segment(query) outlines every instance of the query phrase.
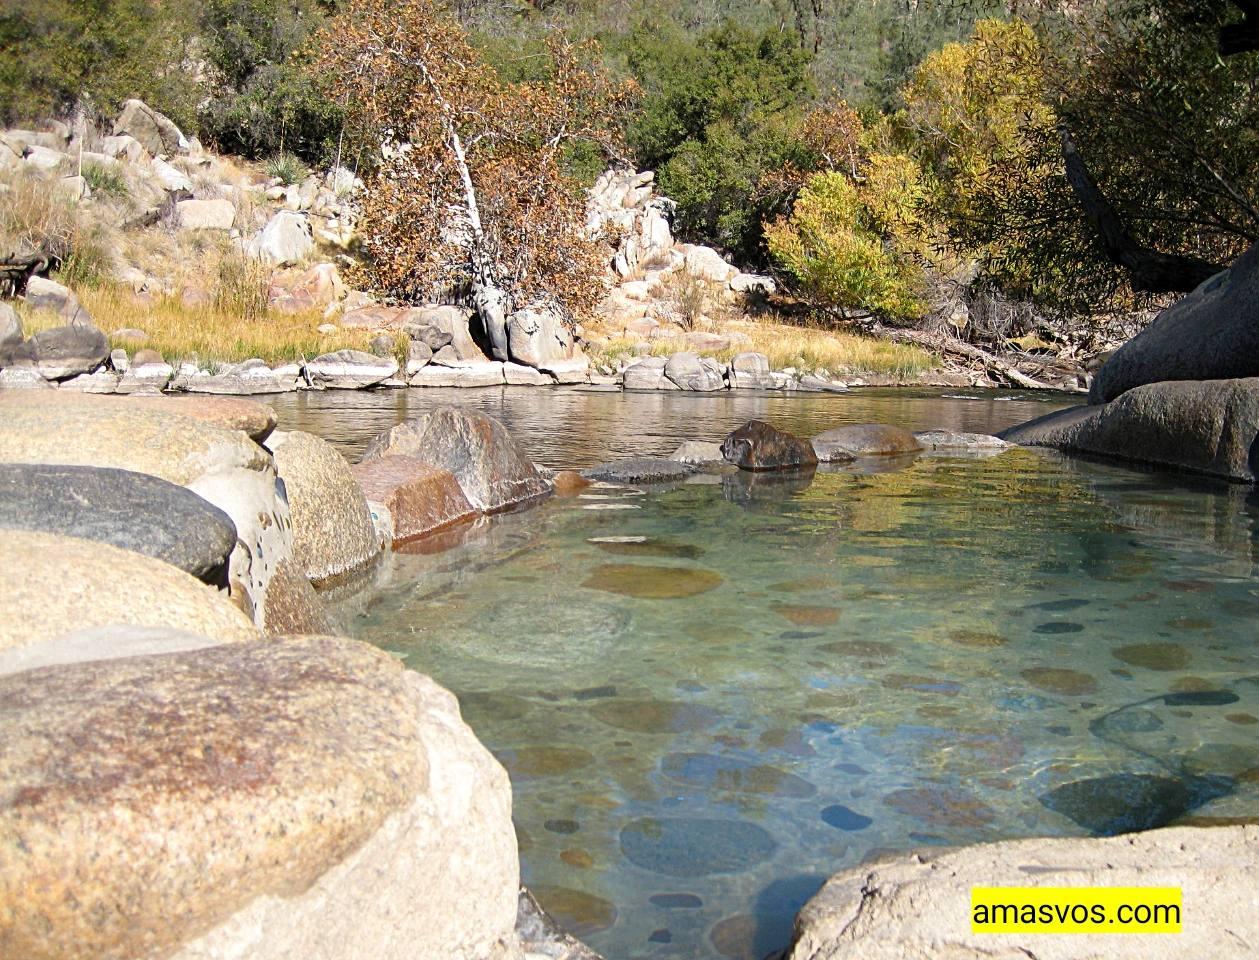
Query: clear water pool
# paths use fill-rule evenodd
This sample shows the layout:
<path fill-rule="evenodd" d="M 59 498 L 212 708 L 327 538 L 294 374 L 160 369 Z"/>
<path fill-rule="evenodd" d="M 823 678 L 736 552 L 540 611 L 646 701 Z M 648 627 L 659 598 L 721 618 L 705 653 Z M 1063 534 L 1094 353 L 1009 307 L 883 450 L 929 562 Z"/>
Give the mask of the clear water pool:
<path fill-rule="evenodd" d="M 827 875 L 890 850 L 1028 836 L 1102 833 L 1195 817 L 1204 822 L 1259 814 L 1259 647 L 1256 643 L 1255 504 L 1246 490 L 1018 450 L 991 458 L 921 457 L 881 473 L 864 466 L 785 484 L 741 476 L 707 477 L 663 491 L 606 487 L 464 529 L 446 552 L 395 555 L 377 587 L 346 605 L 347 628 L 458 692 L 467 720 L 512 773 L 524 876 L 546 907 L 608 957 L 760 958 L 786 945 L 793 915 Z M 891 396 L 832 397 L 754 414 L 804 433 L 854 419 L 990 430 L 1047 409 L 1024 399 Z M 716 439 L 747 411 L 653 396 L 645 414 L 638 398 L 590 396 L 623 404 L 599 434 L 570 440 L 593 455 L 567 457 L 568 437 L 534 455 L 557 466 L 618 453 L 660 453 L 683 438 Z M 521 399 L 499 410 L 525 442 L 544 425 L 519 426 L 531 400 Z M 313 426 L 282 408 L 285 426 Z M 347 449 L 360 441 L 342 422 Z"/>

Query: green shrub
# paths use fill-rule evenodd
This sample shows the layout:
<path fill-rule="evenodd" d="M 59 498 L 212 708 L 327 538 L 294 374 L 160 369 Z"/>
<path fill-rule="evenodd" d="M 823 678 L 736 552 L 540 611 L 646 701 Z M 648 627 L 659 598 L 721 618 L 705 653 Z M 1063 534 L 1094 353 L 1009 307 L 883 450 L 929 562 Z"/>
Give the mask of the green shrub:
<path fill-rule="evenodd" d="M 130 198 L 130 188 L 126 178 L 119 166 L 89 161 L 85 161 L 82 166 L 82 175 L 93 193 L 124 202 Z"/>
<path fill-rule="evenodd" d="M 280 179 L 285 185 L 295 185 L 305 180 L 310 174 L 309 168 L 294 154 L 285 152 L 278 155 L 269 160 L 266 165 L 267 173 L 271 176 Z"/>

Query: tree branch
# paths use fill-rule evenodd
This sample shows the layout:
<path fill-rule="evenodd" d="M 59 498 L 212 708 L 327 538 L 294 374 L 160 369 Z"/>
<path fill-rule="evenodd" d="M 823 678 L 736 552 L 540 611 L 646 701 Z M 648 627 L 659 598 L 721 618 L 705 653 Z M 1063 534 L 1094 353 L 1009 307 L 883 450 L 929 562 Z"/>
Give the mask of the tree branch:
<path fill-rule="evenodd" d="M 1117 210 L 1100 190 L 1078 150 L 1068 128 L 1063 123 L 1060 130 L 1067 179 L 1097 234 L 1110 260 L 1127 271 L 1134 290 L 1153 293 L 1189 292 L 1225 267 L 1195 257 L 1163 253 L 1138 243 L 1128 230 Z"/>

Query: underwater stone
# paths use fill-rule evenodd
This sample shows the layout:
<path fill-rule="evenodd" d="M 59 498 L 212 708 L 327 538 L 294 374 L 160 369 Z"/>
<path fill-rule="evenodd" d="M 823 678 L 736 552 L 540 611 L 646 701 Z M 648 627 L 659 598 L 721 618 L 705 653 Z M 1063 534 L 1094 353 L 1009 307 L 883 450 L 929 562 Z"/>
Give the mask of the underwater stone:
<path fill-rule="evenodd" d="M 715 572 L 694 568 L 655 566 L 631 564 L 605 564 L 597 567 L 583 583 L 584 587 L 641 599 L 676 599 L 694 596 L 713 590 L 723 582 L 723 578 Z"/>
<path fill-rule="evenodd" d="M 627 824 L 620 832 L 620 849 L 630 861 L 641 868 L 670 876 L 691 877 L 743 872 L 767 860 L 777 847 L 776 841 L 762 827 L 744 821 L 705 819 L 641 818 Z"/>
<path fill-rule="evenodd" d="M 1027 682 L 1040 689 L 1059 694 L 1077 696 L 1095 692 L 1097 688 L 1096 680 L 1087 674 L 1069 669 L 1040 667 L 1025 669 L 1020 674 Z"/>
<path fill-rule="evenodd" d="M 1163 826 L 1206 802 L 1229 792 L 1230 784 L 1225 778 L 1197 777 L 1184 780 L 1145 774 L 1115 774 L 1102 777 L 1075 781 L 1055 788 L 1039 798 L 1043 806 L 1066 817 L 1096 835 L 1105 836 L 1147 830 Z"/>
<path fill-rule="evenodd" d="M 1192 658 L 1188 650 L 1179 644 L 1171 643 L 1146 643 L 1123 646 L 1113 650 L 1112 655 L 1126 664 L 1152 670 L 1166 671 L 1183 669 L 1189 664 Z"/>
<path fill-rule="evenodd" d="M 867 828 L 873 823 L 873 819 L 857 812 L 848 807 L 841 804 L 835 804 L 824 808 L 821 812 L 821 819 L 830 826 L 846 831 L 859 831 Z"/>

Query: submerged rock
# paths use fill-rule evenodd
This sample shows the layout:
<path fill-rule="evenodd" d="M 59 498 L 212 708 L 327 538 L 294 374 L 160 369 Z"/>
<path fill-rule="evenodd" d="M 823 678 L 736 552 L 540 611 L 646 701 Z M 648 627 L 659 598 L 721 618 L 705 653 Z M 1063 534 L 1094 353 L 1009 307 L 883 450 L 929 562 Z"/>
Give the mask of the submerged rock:
<path fill-rule="evenodd" d="M 460 720 L 454 696 L 365 643 L 318 637 L 264 641 L 33 671 L 0 679 L 0 775 L 22 801 L 0 801 L 0 848 L 9 852 L 0 879 L 0 900 L 10 907 L 0 934 L 0 954 L 29 960 L 97 960 L 104 957 L 218 957 L 404 960 L 421 956 L 508 959 L 513 953 L 518 871 L 507 777 Z"/>
<path fill-rule="evenodd" d="M 692 466 L 673 459 L 645 458 L 637 458 L 603 464 L 583 471 L 583 476 L 593 480 L 621 484 L 642 484 L 665 483 L 686 479 L 695 472 Z"/>
<path fill-rule="evenodd" d="M 723 578 L 715 572 L 698 568 L 629 564 L 604 564 L 595 568 L 583 583 L 583 587 L 644 599 L 677 599 L 695 596 L 713 590 L 723 582 Z"/>
<path fill-rule="evenodd" d="M 728 435 L 721 446 L 724 458 L 742 469 L 754 471 L 809 468 L 816 466 L 818 459 L 811 444 L 761 421 L 752 420 Z"/>
<path fill-rule="evenodd" d="M 670 818 L 643 818 L 631 822 L 621 829 L 619 846 L 628 860 L 643 869 L 670 876 L 689 877 L 742 873 L 768 860 L 778 845 L 763 828 L 745 821 L 730 820 Z"/>
<path fill-rule="evenodd" d="M 358 350 L 345 349 L 316 357 L 305 365 L 306 374 L 313 385 L 330 389 L 362 389 L 377 385 L 396 375 L 399 370 L 398 361 L 392 357 L 381 357 Z"/>
<path fill-rule="evenodd" d="M 479 511 L 493 513 L 548 495 L 552 487 L 519 448 L 499 421 L 479 412 L 458 407 L 446 406 L 397 425 L 373 439 L 362 458 L 363 463 L 393 454 L 407 455 L 453 474 L 471 505 Z"/>
<path fill-rule="evenodd" d="M 1055 788 L 1042 796 L 1039 801 L 1047 808 L 1064 816 L 1098 836 L 1109 836 L 1146 830 L 1164 826 L 1206 802 L 1231 792 L 1231 782 L 1222 777 L 1194 777 L 1187 779 L 1175 779 L 1147 774 L 1115 774 L 1107 776 L 1075 781 Z"/>
<path fill-rule="evenodd" d="M 945 430 L 914 432 L 913 436 L 922 448 L 932 451 L 974 453 L 995 453 L 1011 448 L 1013 444 L 991 435 Z"/>
<path fill-rule="evenodd" d="M 159 559 L 209 584 L 226 586 L 229 558 L 237 539 L 235 526 L 226 514 L 188 489 L 150 475 L 117 469 L 59 465 L 0 464 L 0 528 L 51 533 L 102 542 Z"/>
<path fill-rule="evenodd" d="M 923 447 L 912 433 L 901 428 L 885 424 L 868 423 L 842 426 L 822 433 L 813 438 L 812 444 L 820 462 L 842 462 L 860 457 L 901 455 L 921 451 Z"/>

